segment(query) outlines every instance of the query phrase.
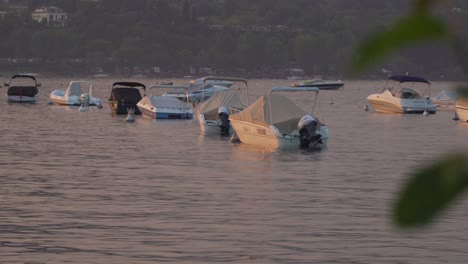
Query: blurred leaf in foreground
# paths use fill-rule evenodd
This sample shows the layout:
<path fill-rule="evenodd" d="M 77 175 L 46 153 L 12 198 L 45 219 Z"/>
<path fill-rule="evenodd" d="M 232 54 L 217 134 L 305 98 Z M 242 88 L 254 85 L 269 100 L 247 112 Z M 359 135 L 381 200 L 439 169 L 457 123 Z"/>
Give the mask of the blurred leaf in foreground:
<path fill-rule="evenodd" d="M 405 186 L 394 205 L 393 216 L 395 223 L 401 227 L 419 227 L 431 222 L 434 217 L 455 200 L 466 189 L 468 182 L 468 157 L 464 154 L 455 154 L 447 157 L 433 165 L 422 169 L 414 174 Z"/>
<path fill-rule="evenodd" d="M 439 0 L 415 0 L 413 4 L 413 7 L 415 11 L 422 11 L 427 10 L 434 4 Z"/>
<path fill-rule="evenodd" d="M 449 37 L 449 31 L 443 21 L 429 14 L 422 9 L 417 8 L 408 16 L 398 21 L 386 31 L 377 33 L 373 35 L 365 41 L 358 50 L 353 59 L 351 70 L 353 73 L 357 73 L 361 72 L 365 69 L 393 51 L 406 46 L 420 42 L 439 39 L 443 39 Z M 418 1 L 421 2 L 428 2 L 426 1 Z"/>

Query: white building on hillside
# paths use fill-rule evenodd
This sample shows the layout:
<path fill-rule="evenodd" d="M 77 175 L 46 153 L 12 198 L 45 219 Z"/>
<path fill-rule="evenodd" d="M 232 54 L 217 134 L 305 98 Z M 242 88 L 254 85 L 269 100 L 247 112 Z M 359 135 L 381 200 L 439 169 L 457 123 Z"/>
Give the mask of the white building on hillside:
<path fill-rule="evenodd" d="M 32 14 L 32 19 L 41 22 L 45 21 L 46 22 L 48 26 L 59 27 L 64 27 L 66 23 L 68 17 L 66 12 L 59 8 L 50 6 L 48 7 L 42 7 L 35 10 Z"/>

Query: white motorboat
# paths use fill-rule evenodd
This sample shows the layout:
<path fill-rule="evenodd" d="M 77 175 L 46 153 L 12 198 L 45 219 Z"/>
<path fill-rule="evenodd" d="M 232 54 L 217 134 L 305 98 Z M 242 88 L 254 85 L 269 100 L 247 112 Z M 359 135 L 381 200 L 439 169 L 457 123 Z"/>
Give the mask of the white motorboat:
<path fill-rule="evenodd" d="M 38 87 L 42 86 L 38 82 L 34 76 L 25 74 L 18 74 L 13 76 L 8 83 L 4 83 L 4 86 L 8 88 L 6 96 L 8 102 L 32 102 L 32 103 L 36 102 L 39 94 Z"/>
<path fill-rule="evenodd" d="M 142 115 L 136 104 L 142 99 L 139 89 L 140 87 L 143 91 L 144 96 L 145 95 L 146 87 L 144 84 L 136 82 L 117 82 L 113 83 L 110 97 L 108 101 L 111 109 L 112 113 L 119 115 L 127 115 L 131 108 L 133 111 L 133 115 Z"/>
<path fill-rule="evenodd" d="M 430 95 L 430 82 L 422 78 L 409 76 L 391 76 L 387 81 L 385 86 L 382 92 L 378 94 L 372 94 L 367 97 L 367 99 L 376 112 L 387 113 L 423 113 L 428 112 L 432 114 L 436 113 L 437 108 L 432 102 Z M 417 90 L 416 86 L 421 86 L 426 87 L 427 96 L 423 95 Z"/>
<path fill-rule="evenodd" d="M 245 84 L 245 98 L 246 104 L 242 101 L 241 96 L 232 90 L 222 91 L 218 91 L 211 95 L 209 99 L 202 103 L 199 107 L 197 113 L 201 131 L 206 135 L 213 134 L 220 134 L 226 136 L 232 135 L 234 131 L 230 123 L 229 116 L 231 111 L 228 109 L 243 110 L 248 102 L 248 87 L 247 80 L 239 78 L 229 77 L 205 77 L 203 82 L 218 81 L 228 81 L 233 83 L 241 83 Z"/>
<path fill-rule="evenodd" d="M 198 102 L 207 100 L 213 93 L 220 91 L 224 91 L 228 90 L 230 86 L 234 85 L 234 82 L 220 79 L 216 77 L 209 76 L 190 81 L 188 85 L 184 86 L 187 90 L 181 92 L 180 89 L 175 89 L 171 91 L 166 92 L 163 96 L 169 97 L 173 97 L 183 101 Z"/>
<path fill-rule="evenodd" d="M 279 94 L 274 94 L 273 92 L 316 92 L 314 107 L 318 95 L 319 89 L 315 87 L 277 87 L 272 89 L 270 93 L 261 97 L 245 109 L 230 116 L 231 123 L 238 137 L 242 143 L 266 147 L 273 149 L 304 148 L 315 148 L 319 149 L 327 147 L 328 135 L 328 127 L 312 114 L 305 111 L 298 106 L 286 96 Z"/>
<path fill-rule="evenodd" d="M 49 98 L 52 103 L 60 105 L 77 106 L 83 105 L 96 106 L 102 106 L 102 99 L 93 97 L 93 85 L 92 81 L 71 81 L 68 86 L 67 91 L 61 90 L 53 90 L 50 95 Z"/>
<path fill-rule="evenodd" d="M 468 122 L 468 99 L 466 98 L 458 98 L 456 101 L 455 108 L 458 119 L 464 122 Z"/>
<path fill-rule="evenodd" d="M 301 82 L 297 82 L 290 85 L 293 87 L 316 87 L 320 89 L 321 90 L 337 90 L 343 87 L 344 86 L 344 82 L 340 80 L 328 80 L 314 79 L 312 80 L 308 80 Z"/>
<path fill-rule="evenodd" d="M 137 106 L 143 115 L 155 119 L 193 119 L 193 112 L 190 106 L 189 106 L 184 102 L 176 98 L 172 97 L 163 96 L 157 95 L 152 95 L 151 90 L 154 89 L 186 89 L 186 87 L 179 87 L 171 85 L 154 85 L 149 88 L 149 93 L 144 96 L 137 104 Z"/>

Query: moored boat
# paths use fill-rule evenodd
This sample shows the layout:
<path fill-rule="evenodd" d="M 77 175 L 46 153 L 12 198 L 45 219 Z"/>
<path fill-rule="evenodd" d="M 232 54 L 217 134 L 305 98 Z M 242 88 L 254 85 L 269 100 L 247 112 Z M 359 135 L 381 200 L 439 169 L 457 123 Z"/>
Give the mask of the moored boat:
<path fill-rule="evenodd" d="M 38 89 L 41 85 L 33 75 L 21 74 L 13 75 L 8 83 L 4 83 L 4 86 L 8 88 L 6 96 L 8 102 L 28 102 L 32 103 L 36 102 L 38 97 L 39 91 Z"/>
<path fill-rule="evenodd" d="M 133 114 L 137 115 L 141 115 L 141 111 L 138 109 L 137 104 L 142 98 L 139 88 L 143 90 L 143 96 L 145 96 L 146 87 L 144 84 L 136 82 L 116 82 L 113 83 L 110 97 L 108 101 L 111 109 L 112 113 L 119 115 L 127 115 L 129 110 L 134 109 Z"/>
<path fill-rule="evenodd" d="M 343 87 L 344 86 L 344 82 L 340 80 L 328 80 L 314 79 L 312 80 L 308 80 L 301 82 L 297 82 L 290 85 L 293 87 L 316 87 L 320 89 L 321 90 L 337 90 Z"/>
<path fill-rule="evenodd" d="M 137 106 L 143 115 L 155 119 L 193 119 L 193 112 L 190 106 L 189 106 L 184 102 L 176 98 L 156 95 L 152 95 L 151 90 L 154 89 L 172 89 L 176 88 L 181 89 L 186 89 L 186 87 L 178 87 L 170 85 L 154 85 L 149 88 L 149 92 L 137 103 Z"/>
<path fill-rule="evenodd" d="M 391 76 L 387 81 L 382 92 L 377 94 L 372 94 L 367 97 L 367 100 L 376 112 L 387 113 L 399 113 L 403 114 L 414 113 L 429 113 L 433 114 L 436 113 L 437 108 L 432 102 L 430 95 L 430 82 L 420 77 L 406 76 Z M 426 86 L 426 92 L 423 94 L 417 90 L 416 85 L 422 86 Z"/>
<path fill-rule="evenodd" d="M 93 83 L 90 81 L 71 81 L 68 86 L 67 91 L 57 89 L 52 91 L 49 97 L 50 101 L 55 104 L 61 105 L 76 106 L 84 105 L 95 106 L 102 106 L 102 99 L 93 97 Z"/>
<path fill-rule="evenodd" d="M 208 99 L 214 93 L 220 91 L 225 91 L 230 89 L 228 88 L 234 84 L 234 82 L 219 79 L 218 77 L 209 76 L 200 78 L 193 80 L 188 84 L 183 86 L 186 90 L 181 92 L 181 89 L 175 89 L 167 92 L 162 95 L 168 97 L 173 97 L 186 102 L 188 101 L 193 102 L 202 102 Z"/>
<path fill-rule="evenodd" d="M 204 82 L 215 81 L 226 81 L 245 84 L 245 99 L 246 103 L 243 102 L 240 95 L 231 89 L 226 91 L 219 91 L 212 94 L 209 99 L 202 103 L 198 108 L 197 114 L 200 126 L 201 132 L 206 135 L 211 134 L 220 134 L 224 136 L 232 135 L 234 131 L 230 123 L 229 117 L 231 110 L 229 109 L 238 110 L 243 110 L 248 103 L 248 83 L 246 79 L 231 77 L 205 77 Z"/>
<path fill-rule="evenodd" d="M 278 94 L 274 94 L 274 92 L 316 92 L 316 101 L 319 89 L 314 87 L 277 87 L 272 89 L 270 93 L 262 96 L 245 109 L 230 116 L 231 123 L 238 137 L 242 143 L 277 149 L 300 148 L 304 148 L 321 149 L 327 147 L 328 135 L 328 127 L 316 117 L 301 108 L 284 95 Z"/>

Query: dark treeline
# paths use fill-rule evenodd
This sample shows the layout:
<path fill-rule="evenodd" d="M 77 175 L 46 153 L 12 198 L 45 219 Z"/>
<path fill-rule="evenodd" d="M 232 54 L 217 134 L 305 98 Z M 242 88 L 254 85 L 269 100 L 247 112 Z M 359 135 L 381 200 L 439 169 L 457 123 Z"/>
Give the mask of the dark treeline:
<path fill-rule="evenodd" d="M 0 58 L 34 58 L 37 63 L 20 65 L 28 70 L 45 71 L 67 74 L 74 72 L 90 74 L 99 72 L 129 74 L 158 67 L 165 73 L 178 74 L 189 74 L 189 68 L 211 67 L 221 73 L 252 74 L 259 77 L 263 76 L 274 77 L 286 68 L 303 68 L 308 76 L 319 75 L 341 77 L 345 74 L 349 60 L 360 41 L 371 33 L 385 28 L 403 14 L 408 13 L 410 0 L 379 1 L 371 0 L 225 0 L 31 0 L 22 2 L 29 8 L 25 12 L 8 12 L 0 22 L 0 30 L 2 37 L 0 44 Z M 460 78 L 461 72 L 449 46 L 443 43 L 434 43 L 403 51 L 378 65 L 367 76 L 381 76 L 383 68 L 399 73 L 409 72 L 437 78 L 442 75 L 452 78 Z M 56 6 L 69 13 L 66 27 L 48 27 L 46 23 L 40 23 L 31 19 L 31 11 L 42 6 Z M 467 2 L 459 1 L 456 6 L 445 6 L 438 10 L 442 15 L 458 15 L 466 19 Z M 0 70 L 10 71 L 13 63 L 0 62 Z M 0 10 L 9 10 L 13 2 L 17 4 L 19 0 L 0 4 Z"/>

